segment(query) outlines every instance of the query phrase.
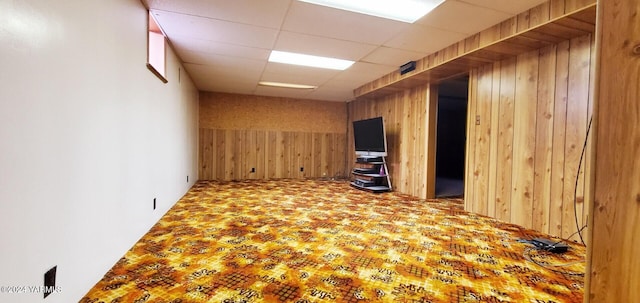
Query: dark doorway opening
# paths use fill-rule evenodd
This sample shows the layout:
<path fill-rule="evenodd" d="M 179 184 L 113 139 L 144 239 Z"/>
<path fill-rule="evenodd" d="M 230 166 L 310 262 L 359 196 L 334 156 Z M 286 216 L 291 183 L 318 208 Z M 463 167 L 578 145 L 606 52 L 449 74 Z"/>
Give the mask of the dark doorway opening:
<path fill-rule="evenodd" d="M 444 81 L 439 84 L 438 93 L 437 140 L 436 153 L 436 178 L 435 193 L 436 197 L 462 197 L 464 192 L 465 157 L 466 137 L 466 127 L 468 100 L 469 79 L 468 76 L 467 76 Z"/>

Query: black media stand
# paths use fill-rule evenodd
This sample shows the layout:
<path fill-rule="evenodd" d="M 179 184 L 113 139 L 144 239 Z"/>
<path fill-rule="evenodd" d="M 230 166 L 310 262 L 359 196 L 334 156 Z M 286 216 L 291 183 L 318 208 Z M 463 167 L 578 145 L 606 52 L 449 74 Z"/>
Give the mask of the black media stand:
<path fill-rule="evenodd" d="M 376 193 L 392 191 L 391 183 L 385 157 L 383 156 L 376 157 L 368 156 L 358 156 L 356 159 L 356 165 L 352 171 L 352 179 L 351 186 L 360 189 L 370 191 Z"/>

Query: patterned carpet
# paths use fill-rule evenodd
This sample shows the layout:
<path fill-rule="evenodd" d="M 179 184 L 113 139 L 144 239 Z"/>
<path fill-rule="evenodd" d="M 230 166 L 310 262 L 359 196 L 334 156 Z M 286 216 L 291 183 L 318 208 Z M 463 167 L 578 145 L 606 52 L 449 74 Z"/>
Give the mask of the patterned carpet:
<path fill-rule="evenodd" d="M 518 240 L 544 236 L 535 232 L 489 218 L 463 212 L 461 200 L 444 200 L 422 201 L 395 193 L 372 194 L 352 188 L 346 182 L 311 180 L 282 180 L 274 181 L 212 182 L 199 181 L 79 302 L 172 302 L 429 302 L 582 302 L 584 262 L 585 248 L 572 242 L 566 254 L 556 254 L 534 249 Z"/>

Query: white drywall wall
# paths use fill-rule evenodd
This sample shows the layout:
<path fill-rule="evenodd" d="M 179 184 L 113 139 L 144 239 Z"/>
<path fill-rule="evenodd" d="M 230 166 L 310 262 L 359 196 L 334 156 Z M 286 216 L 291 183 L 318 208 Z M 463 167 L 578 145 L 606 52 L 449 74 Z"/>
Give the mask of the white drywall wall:
<path fill-rule="evenodd" d="M 45 271 L 57 264 L 57 284 L 62 292 L 50 295 L 44 302 L 77 302 L 102 276 L 190 187 L 197 178 L 197 130 L 198 92 L 172 51 L 167 52 L 167 84 L 163 83 L 146 68 L 147 12 L 139 0 L 82 1 L 0 0 L 0 286 L 42 286 Z M 0 294 L 0 302 L 42 302 L 43 293 L 9 294 L 6 290 Z M 153 198 L 157 198 L 157 210 L 152 209 Z"/>

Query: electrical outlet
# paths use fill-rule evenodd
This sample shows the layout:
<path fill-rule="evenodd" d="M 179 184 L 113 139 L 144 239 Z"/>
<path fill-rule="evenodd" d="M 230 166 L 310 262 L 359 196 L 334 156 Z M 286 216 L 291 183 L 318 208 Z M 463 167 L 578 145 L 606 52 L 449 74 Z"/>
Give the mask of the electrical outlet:
<path fill-rule="evenodd" d="M 44 275 L 44 298 L 45 298 L 51 294 L 55 290 L 57 266 L 54 266 L 54 267 L 47 271 Z"/>
<path fill-rule="evenodd" d="M 251 173 L 255 173 L 256 171 L 255 167 L 252 167 L 251 169 Z"/>
<path fill-rule="evenodd" d="M 156 208 L 156 198 L 154 198 L 153 201 L 153 210 L 157 209 Z"/>
<path fill-rule="evenodd" d="M 300 167 L 300 172 L 304 172 L 304 167 Z"/>
<path fill-rule="evenodd" d="M 476 125 L 480 125 L 480 118 L 481 120 L 480 116 L 481 115 L 476 115 Z"/>

